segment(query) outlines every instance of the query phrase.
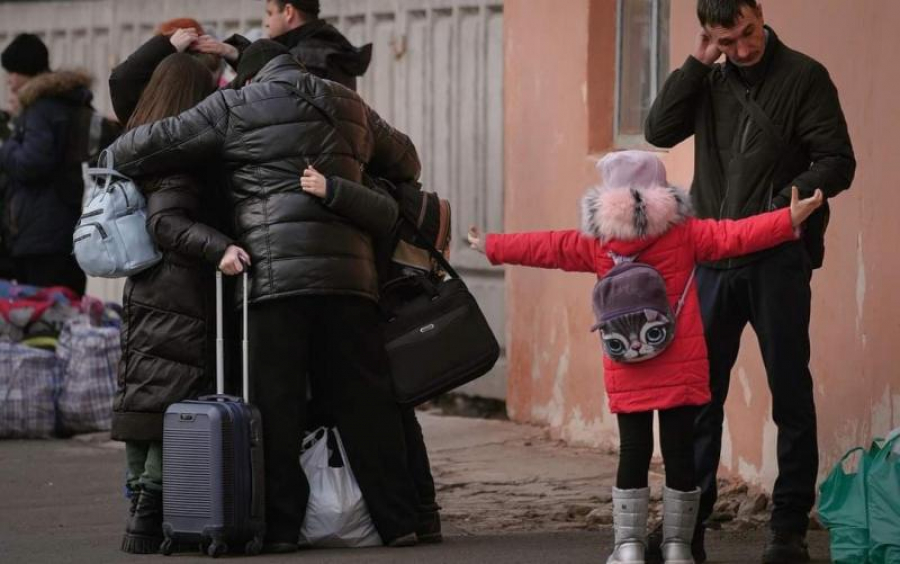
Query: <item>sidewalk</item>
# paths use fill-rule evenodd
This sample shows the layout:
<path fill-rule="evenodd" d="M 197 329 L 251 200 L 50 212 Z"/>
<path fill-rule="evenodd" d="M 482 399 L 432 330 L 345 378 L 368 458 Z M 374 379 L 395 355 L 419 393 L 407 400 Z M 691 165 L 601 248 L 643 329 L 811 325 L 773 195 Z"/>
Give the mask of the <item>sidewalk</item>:
<path fill-rule="evenodd" d="M 438 484 L 438 501 L 443 507 L 446 541 L 443 545 L 399 549 L 317 550 L 290 555 L 254 557 L 253 562 L 307 561 L 345 563 L 450 563 L 463 562 L 503 564 L 604 562 L 612 542 L 612 531 L 606 524 L 608 493 L 615 474 L 615 456 L 595 451 L 568 447 L 547 439 L 541 429 L 504 422 L 420 414 Z M 130 556 L 117 551 L 128 505 L 121 495 L 124 453 L 121 445 L 97 435 L 64 441 L 0 441 L 0 563 L 65 563 L 173 562 L 177 564 L 210 561 L 192 556 Z M 711 561 L 725 563 L 757 563 L 765 537 L 764 531 L 712 532 L 709 537 Z M 813 531 L 810 537 L 815 562 L 827 562 L 827 534 Z"/>

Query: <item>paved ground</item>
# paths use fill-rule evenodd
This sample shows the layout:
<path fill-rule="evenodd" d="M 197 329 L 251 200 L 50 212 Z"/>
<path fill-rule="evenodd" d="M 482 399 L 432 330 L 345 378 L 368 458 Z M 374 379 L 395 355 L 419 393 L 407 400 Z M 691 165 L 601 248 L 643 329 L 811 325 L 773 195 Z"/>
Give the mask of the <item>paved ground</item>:
<path fill-rule="evenodd" d="M 503 422 L 422 415 L 439 489 L 439 501 L 444 507 L 446 542 L 442 545 L 400 549 L 319 550 L 277 557 L 265 556 L 253 558 L 259 563 L 298 560 L 332 563 L 451 563 L 462 562 L 504 564 L 603 562 L 612 543 L 611 530 L 586 517 L 603 511 L 616 464 L 613 456 L 589 450 L 564 447 L 545 438 L 541 430 Z M 124 452 L 119 445 L 94 437 L 64 441 L 0 441 L 0 563 L 76 563 L 162 562 L 189 563 L 209 560 L 189 556 L 129 556 L 117 551 L 127 506 L 121 494 Z M 710 535 L 710 551 L 714 563 L 757 563 L 765 534 L 760 531 L 721 531 Z M 827 562 L 827 534 L 815 531 L 810 537 L 816 562 Z"/>

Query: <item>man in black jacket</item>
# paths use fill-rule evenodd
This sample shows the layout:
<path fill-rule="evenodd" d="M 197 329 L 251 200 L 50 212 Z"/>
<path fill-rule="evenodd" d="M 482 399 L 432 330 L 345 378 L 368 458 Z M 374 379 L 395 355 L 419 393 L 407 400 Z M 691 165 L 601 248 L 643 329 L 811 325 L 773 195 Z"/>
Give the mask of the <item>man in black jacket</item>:
<path fill-rule="evenodd" d="M 822 64 L 785 46 L 764 22 L 762 6 L 754 0 L 698 0 L 697 12 L 702 27 L 693 55 L 668 78 L 651 109 L 644 129 L 649 143 L 669 148 L 695 135 L 695 171 L 691 194 L 699 217 L 735 220 L 788 205 L 793 185 L 806 197 L 819 188 L 830 199 L 850 186 L 855 170 L 854 155 L 835 86 Z M 808 561 L 805 534 L 815 494 L 818 460 L 815 408 L 809 362 L 810 281 L 812 269 L 821 265 L 824 252 L 823 238 L 828 216 L 827 207 L 805 224 L 803 239 L 760 254 L 701 266 L 697 278 L 710 362 L 712 401 L 698 416 L 695 447 L 698 481 L 703 492 L 693 549 L 696 561 L 705 561 L 702 521 L 710 515 L 716 499 L 716 473 L 719 465 L 725 401 L 743 330 L 748 321 L 758 336 L 772 396 L 773 419 L 778 428 L 777 451 L 779 474 L 773 491 L 772 532 L 763 557 L 765 563 Z M 722 64 L 714 64 L 723 53 L 727 60 Z"/>
<path fill-rule="evenodd" d="M 328 399 L 375 526 L 386 544 L 401 545 L 415 541 L 416 495 L 406 462 L 400 413 L 387 380 L 387 360 L 378 323 L 377 280 L 371 236 L 299 188 L 302 172 L 310 164 L 323 173 L 360 183 L 363 169 L 398 182 L 417 180 L 421 166 L 410 139 L 389 126 L 353 92 L 305 72 L 283 46 L 265 39 L 248 48 L 237 71 L 252 81 L 240 90 L 220 90 L 184 114 L 129 131 L 111 147 L 118 171 L 130 175 L 161 173 L 193 163 L 225 167 L 238 239 L 253 259 L 249 320 L 251 399 L 262 410 L 266 477 L 267 550 L 294 551 L 309 489 L 298 461 L 306 411 L 306 379 L 311 364 L 323 368 L 313 373 L 318 389 Z"/>
<path fill-rule="evenodd" d="M 42 286 L 65 286 L 80 294 L 85 292 L 86 278 L 72 255 L 72 235 L 79 216 L 83 184 L 80 161 L 71 158 L 72 140 L 79 125 L 78 115 L 91 107 L 90 77 L 80 72 L 50 72 L 47 48 L 38 36 L 21 33 L 2 52 L 2 66 L 7 71 L 10 89 L 20 108 L 12 133 L 0 147 L 0 175 L 6 178 L 2 224 L 4 241 L 12 259 L 13 274 L 20 283 Z"/>
<path fill-rule="evenodd" d="M 273 40 L 287 47 L 309 72 L 323 78 L 337 82 L 353 90 L 357 90 L 357 78 L 365 73 L 371 61 L 372 44 L 355 47 L 334 27 L 318 17 L 320 6 L 319 0 L 267 0 L 265 24 L 268 36 Z M 251 42 L 239 35 L 234 35 L 221 43 L 208 36 L 201 37 L 194 48 L 199 51 L 219 55 L 235 67 L 239 63 L 242 53 Z"/>
<path fill-rule="evenodd" d="M 357 49 L 334 27 L 318 18 L 319 10 L 319 0 L 269 0 L 266 4 L 266 27 L 269 34 L 276 41 L 288 47 L 309 72 L 319 77 L 337 82 L 356 92 L 357 78 L 365 73 L 371 60 L 371 43 Z M 442 541 L 439 508 L 436 502 L 436 493 L 424 438 L 413 409 L 403 411 L 404 427 L 410 467 L 419 495 L 419 524 L 417 531 L 420 542 L 438 542 Z M 223 56 L 236 66 L 249 43 L 246 39 L 235 34 L 224 42 L 219 42 L 208 36 L 201 36 L 192 48 L 198 51 Z M 236 86 L 243 84 L 245 77 L 239 76 L 232 83 Z"/>

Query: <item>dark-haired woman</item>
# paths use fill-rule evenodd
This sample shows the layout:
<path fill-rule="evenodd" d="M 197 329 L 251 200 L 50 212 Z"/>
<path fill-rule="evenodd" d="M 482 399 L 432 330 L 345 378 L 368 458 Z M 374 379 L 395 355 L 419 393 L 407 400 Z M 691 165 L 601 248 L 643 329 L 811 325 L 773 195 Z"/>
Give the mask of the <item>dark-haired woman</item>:
<path fill-rule="evenodd" d="M 214 390 L 214 270 L 217 265 L 226 275 L 238 274 L 249 262 L 249 256 L 218 229 L 214 204 L 222 200 L 204 176 L 186 168 L 182 174 L 137 180 L 147 199 L 148 229 L 164 256 L 159 264 L 126 280 L 123 299 L 122 357 L 118 377 L 119 388 L 114 403 L 112 438 L 125 441 L 128 467 L 128 488 L 132 495 L 132 507 L 121 549 L 130 553 L 156 553 L 162 541 L 162 441 L 163 413 L 170 404 Z M 211 72 L 198 58 L 182 52 L 166 56 L 153 72 L 126 125 L 129 129 L 175 115 L 192 107 L 214 91 Z"/>

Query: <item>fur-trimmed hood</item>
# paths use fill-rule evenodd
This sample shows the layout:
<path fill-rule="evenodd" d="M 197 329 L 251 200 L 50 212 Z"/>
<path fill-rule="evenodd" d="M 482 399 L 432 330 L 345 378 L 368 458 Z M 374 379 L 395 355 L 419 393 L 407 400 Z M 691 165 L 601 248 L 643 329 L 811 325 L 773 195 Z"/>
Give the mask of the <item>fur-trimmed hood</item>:
<path fill-rule="evenodd" d="M 689 195 L 684 190 L 670 186 L 626 187 L 595 186 L 588 189 L 582 200 L 582 233 L 606 241 L 616 240 L 629 241 L 659 237 L 672 227 L 683 222 L 692 215 Z"/>
<path fill-rule="evenodd" d="M 18 98 L 23 109 L 33 104 L 41 98 L 63 98 L 77 104 L 87 105 L 94 99 L 89 89 L 92 82 L 90 75 L 81 71 L 58 71 L 44 73 L 36 76 L 27 82 L 18 92 Z"/>

